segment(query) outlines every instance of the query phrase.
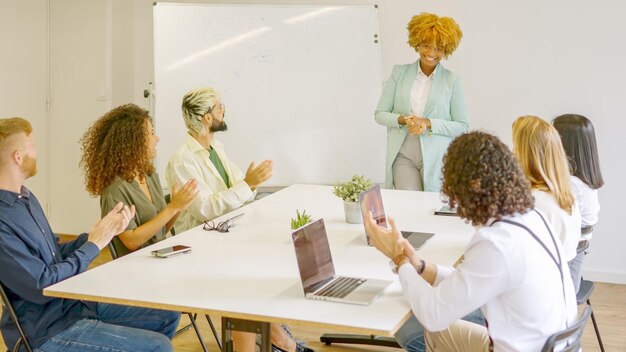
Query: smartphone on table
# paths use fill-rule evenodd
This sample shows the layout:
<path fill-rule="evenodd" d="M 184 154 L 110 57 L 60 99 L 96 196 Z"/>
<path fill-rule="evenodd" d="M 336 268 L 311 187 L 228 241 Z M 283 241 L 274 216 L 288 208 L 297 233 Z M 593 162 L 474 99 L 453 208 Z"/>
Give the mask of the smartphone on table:
<path fill-rule="evenodd" d="M 151 253 L 155 256 L 161 258 L 166 258 L 180 254 L 183 254 L 191 252 L 191 247 L 183 245 L 175 245 L 173 246 L 164 248 L 152 251 Z"/>

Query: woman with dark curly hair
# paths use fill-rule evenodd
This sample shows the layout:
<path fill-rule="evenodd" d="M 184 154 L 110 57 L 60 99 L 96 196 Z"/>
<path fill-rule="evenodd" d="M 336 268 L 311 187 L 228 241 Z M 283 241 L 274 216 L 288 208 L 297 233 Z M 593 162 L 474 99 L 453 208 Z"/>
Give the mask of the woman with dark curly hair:
<path fill-rule="evenodd" d="M 533 209 L 533 199 L 529 183 L 511 151 L 494 136 L 481 132 L 472 132 L 458 137 L 452 142 L 444 159 L 443 174 L 443 193 L 449 197 L 452 206 L 457 206 L 460 216 L 475 226 L 476 230 L 464 253 L 464 259 L 455 269 L 438 266 L 420 259 L 413 248 L 397 229 L 393 220 L 389 219 L 391 230 L 381 228 L 376 225 L 370 213 L 365 225 L 373 244 L 396 264 L 405 298 L 409 303 L 415 316 L 425 326 L 427 349 L 431 351 L 489 351 L 491 343 L 494 350 L 521 351 L 540 351 L 550 335 L 565 328 L 576 320 L 577 304 L 568 268 L 558 236 L 541 214 Z M 485 327 L 457 319 L 479 307 L 489 323 L 489 330 Z"/>
<path fill-rule="evenodd" d="M 408 43 L 418 54 L 419 58 L 415 63 L 395 66 L 390 77 L 385 84 L 375 112 L 375 121 L 379 124 L 387 127 L 387 146 L 385 187 L 398 189 L 439 192 L 441 185 L 441 170 L 442 158 L 448 145 L 454 137 L 468 131 L 469 121 L 460 77 L 455 73 L 447 69 L 440 63 L 443 58 L 448 58 L 457 48 L 462 36 L 462 31 L 456 22 L 450 17 L 440 17 L 434 14 L 422 13 L 413 17 L 408 24 Z"/>
<path fill-rule="evenodd" d="M 159 178 L 152 161 L 156 154 L 156 145 L 159 139 L 154 133 L 152 121 L 147 111 L 133 104 L 128 104 L 114 108 L 92 124 L 81 139 L 83 154 L 81 161 L 87 190 L 92 196 L 100 196 L 101 214 L 106 214 L 120 201 L 127 205 L 135 205 L 136 213 L 125 231 L 115 238 L 113 242 L 119 255 L 123 255 L 142 247 L 165 239 L 179 214 L 190 204 L 197 193 L 196 180 L 190 180 L 180 190 L 173 186 L 171 202 L 166 204 Z"/>

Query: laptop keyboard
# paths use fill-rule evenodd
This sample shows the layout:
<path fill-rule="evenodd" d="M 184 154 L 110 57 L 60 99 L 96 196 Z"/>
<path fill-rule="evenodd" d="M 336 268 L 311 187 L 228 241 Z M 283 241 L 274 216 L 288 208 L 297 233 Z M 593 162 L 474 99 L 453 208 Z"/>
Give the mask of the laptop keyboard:
<path fill-rule="evenodd" d="M 362 284 L 367 281 L 366 279 L 339 277 L 330 284 L 315 294 L 316 296 L 331 297 L 340 298 L 344 298 Z"/>

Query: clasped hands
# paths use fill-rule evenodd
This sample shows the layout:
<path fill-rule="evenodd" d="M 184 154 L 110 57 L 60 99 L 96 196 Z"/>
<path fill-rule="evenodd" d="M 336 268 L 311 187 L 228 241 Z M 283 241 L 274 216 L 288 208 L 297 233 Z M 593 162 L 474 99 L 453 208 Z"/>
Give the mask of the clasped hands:
<path fill-rule="evenodd" d="M 408 130 L 411 135 L 419 135 L 427 131 L 430 127 L 430 120 L 423 117 L 419 117 L 412 115 L 404 117 L 404 123 L 407 127 Z"/>

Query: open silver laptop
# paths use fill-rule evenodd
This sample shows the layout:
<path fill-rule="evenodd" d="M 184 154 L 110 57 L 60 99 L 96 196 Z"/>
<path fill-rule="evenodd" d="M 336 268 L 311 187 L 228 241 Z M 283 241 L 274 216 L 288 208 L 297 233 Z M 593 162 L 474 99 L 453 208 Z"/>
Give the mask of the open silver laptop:
<path fill-rule="evenodd" d="M 382 197 L 379 185 L 376 185 L 371 188 L 360 193 L 359 197 L 364 223 L 369 210 L 371 211 L 374 219 L 378 226 L 385 228 L 387 228 L 387 222 L 383 204 Z M 405 231 L 401 231 L 402 236 L 408 240 L 415 249 L 419 249 L 427 241 L 434 235 L 433 233 Z M 367 245 L 371 245 L 367 231 L 366 232 Z"/>
<path fill-rule="evenodd" d="M 336 276 L 323 218 L 295 230 L 292 235 L 302 283 L 306 299 L 311 299 L 332 301 L 363 305 L 367 305 L 377 298 L 392 281 Z"/>

